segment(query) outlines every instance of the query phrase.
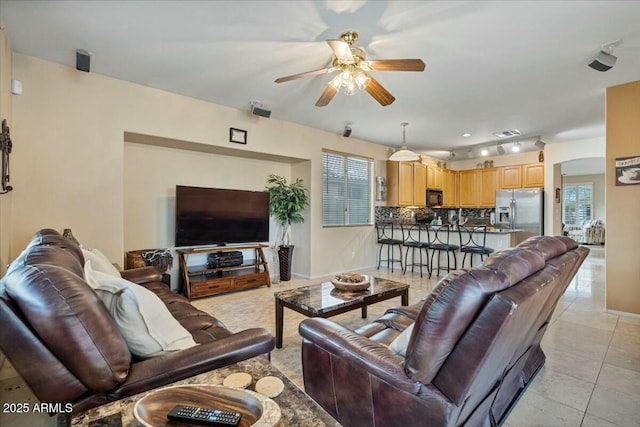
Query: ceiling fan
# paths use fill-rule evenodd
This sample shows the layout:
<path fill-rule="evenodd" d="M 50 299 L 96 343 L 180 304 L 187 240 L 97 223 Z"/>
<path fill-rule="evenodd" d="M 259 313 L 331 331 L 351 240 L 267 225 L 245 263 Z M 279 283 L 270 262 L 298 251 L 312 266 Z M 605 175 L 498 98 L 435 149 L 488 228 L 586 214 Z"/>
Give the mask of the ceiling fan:
<path fill-rule="evenodd" d="M 328 84 L 315 105 L 321 107 L 328 105 L 342 87 L 346 95 L 352 95 L 361 90 L 365 90 L 377 101 L 383 106 L 389 105 L 395 101 L 395 97 L 390 93 L 375 79 L 370 75 L 368 71 L 424 71 L 425 63 L 420 59 L 391 59 L 367 60 L 366 53 L 362 48 L 352 46 L 358 40 L 358 33 L 351 31 L 342 32 L 339 40 L 326 40 L 333 52 L 332 62 L 330 67 L 301 73 L 275 79 L 276 84 L 310 76 L 325 74 L 341 71 L 339 75 L 335 76 Z"/>

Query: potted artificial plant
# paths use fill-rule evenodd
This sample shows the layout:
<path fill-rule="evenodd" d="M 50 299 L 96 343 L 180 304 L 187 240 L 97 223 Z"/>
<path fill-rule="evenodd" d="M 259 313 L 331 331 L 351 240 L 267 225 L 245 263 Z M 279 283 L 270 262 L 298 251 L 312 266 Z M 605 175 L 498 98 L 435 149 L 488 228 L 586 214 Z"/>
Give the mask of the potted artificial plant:
<path fill-rule="evenodd" d="M 284 281 L 290 280 L 292 259 L 294 246 L 289 244 L 289 232 L 291 224 L 304 222 L 301 212 L 308 204 L 308 198 L 307 191 L 304 187 L 302 179 L 297 178 L 295 182 L 289 184 L 284 177 L 270 174 L 267 181 L 271 185 L 267 187 L 270 197 L 270 212 L 277 220 L 281 226 L 281 233 L 278 251 L 280 267 L 280 278 Z"/>

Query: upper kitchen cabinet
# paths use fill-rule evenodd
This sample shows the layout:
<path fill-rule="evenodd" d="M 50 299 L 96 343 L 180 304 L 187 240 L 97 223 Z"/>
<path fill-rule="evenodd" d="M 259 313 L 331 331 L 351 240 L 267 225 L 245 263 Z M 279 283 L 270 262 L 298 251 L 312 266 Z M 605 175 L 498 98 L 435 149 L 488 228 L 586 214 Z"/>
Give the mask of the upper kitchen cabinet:
<path fill-rule="evenodd" d="M 453 170 L 443 169 L 442 172 L 442 180 L 443 202 L 443 207 L 458 207 L 459 203 L 459 193 L 458 176 L 458 172 Z"/>
<path fill-rule="evenodd" d="M 459 201 L 460 207 L 477 207 L 479 202 L 479 189 L 481 177 L 479 170 L 464 170 L 459 172 Z"/>
<path fill-rule="evenodd" d="M 499 168 L 487 168 L 480 170 L 481 177 L 480 178 L 480 194 L 479 207 L 494 207 L 496 204 L 496 190 L 499 189 Z"/>
<path fill-rule="evenodd" d="M 426 190 L 427 166 L 418 162 L 403 162 L 387 161 L 387 206 L 426 206 Z"/>
<path fill-rule="evenodd" d="M 439 168 L 440 167 L 429 166 L 427 170 L 427 188 L 432 189 L 443 189 L 443 177 L 444 173 L 443 169 Z"/>
<path fill-rule="evenodd" d="M 521 186 L 525 188 L 540 187 L 544 187 L 544 163 L 535 163 L 533 164 L 528 164 L 522 165 L 523 185 Z"/>
<path fill-rule="evenodd" d="M 522 169 L 521 165 L 515 165 L 513 166 L 507 166 L 500 168 L 500 179 L 499 184 L 500 188 L 505 189 L 509 189 L 522 188 Z"/>
<path fill-rule="evenodd" d="M 459 178 L 460 198 L 459 203 L 460 207 L 476 208 L 483 207 L 495 207 L 495 193 L 498 188 L 499 178 L 499 168 L 485 168 L 487 169 L 465 170 L 459 172 Z"/>
<path fill-rule="evenodd" d="M 534 163 L 532 164 L 525 164 L 521 165 L 507 166 L 500 168 L 500 188 L 505 189 L 544 187 L 544 163 Z"/>

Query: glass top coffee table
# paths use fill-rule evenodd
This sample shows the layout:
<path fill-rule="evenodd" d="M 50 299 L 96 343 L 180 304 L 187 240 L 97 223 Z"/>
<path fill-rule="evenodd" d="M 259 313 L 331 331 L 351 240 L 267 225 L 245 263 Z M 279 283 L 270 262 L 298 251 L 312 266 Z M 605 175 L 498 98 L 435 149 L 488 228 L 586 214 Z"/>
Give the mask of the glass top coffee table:
<path fill-rule="evenodd" d="M 342 313 L 360 308 L 362 309 L 362 318 L 367 318 L 367 306 L 382 301 L 401 296 L 401 305 L 408 306 L 408 296 L 409 284 L 371 276 L 370 280 L 371 284 L 367 290 L 352 292 L 335 289 L 331 282 L 325 282 L 275 293 L 276 325 L 276 348 L 282 348 L 283 335 L 284 307 L 288 308 L 309 317 L 319 317 L 328 318 Z"/>

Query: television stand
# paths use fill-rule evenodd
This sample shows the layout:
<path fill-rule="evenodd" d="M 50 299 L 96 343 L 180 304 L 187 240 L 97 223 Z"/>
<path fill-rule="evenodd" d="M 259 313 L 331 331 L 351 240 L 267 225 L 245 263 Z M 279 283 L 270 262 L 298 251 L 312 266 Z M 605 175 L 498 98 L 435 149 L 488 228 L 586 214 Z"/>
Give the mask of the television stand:
<path fill-rule="evenodd" d="M 243 246 L 233 246 L 185 249 L 177 250 L 179 257 L 180 270 L 184 291 L 188 299 L 203 297 L 262 286 L 271 286 L 270 277 L 268 266 L 263 250 L 267 245 L 245 245 Z M 241 250 L 255 250 L 255 259 L 240 265 L 214 268 L 210 268 L 206 265 L 189 266 L 187 262 L 190 255 L 237 251 Z"/>

